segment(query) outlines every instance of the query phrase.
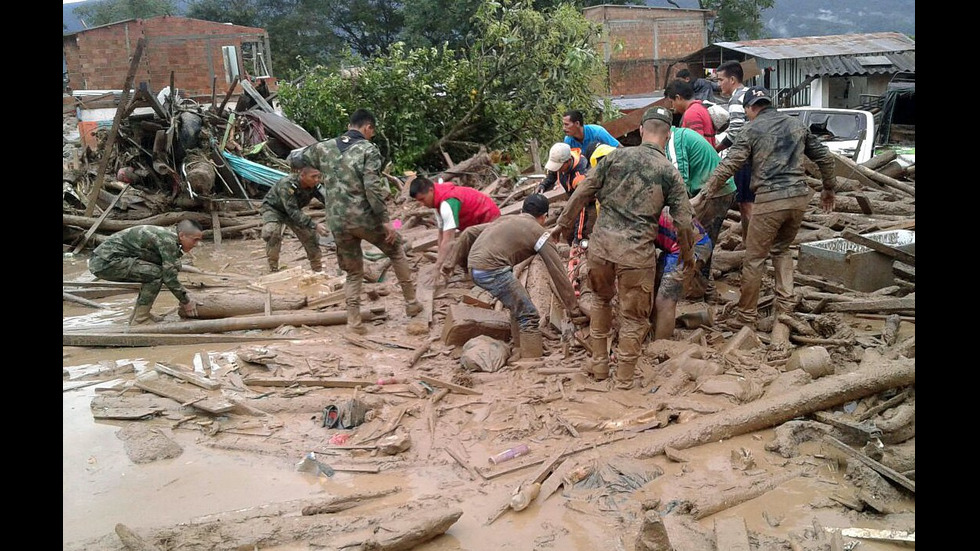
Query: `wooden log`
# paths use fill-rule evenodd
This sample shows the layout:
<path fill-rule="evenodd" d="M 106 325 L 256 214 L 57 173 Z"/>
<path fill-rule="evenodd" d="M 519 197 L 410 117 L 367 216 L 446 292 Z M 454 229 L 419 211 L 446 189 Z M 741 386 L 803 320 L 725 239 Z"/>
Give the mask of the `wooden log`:
<path fill-rule="evenodd" d="M 851 160 L 837 154 L 833 154 L 839 163 L 842 163 L 877 184 L 901 191 L 913 197 L 915 196 L 915 190 L 914 185 L 906 184 L 861 165 L 857 165 Z"/>
<path fill-rule="evenodd" d="M 103 148 L 102 155 L 96 175 L 96 180 L 88 196 L 85 216 L 92 216 L 96 205 L 96 201 L 102 189 L 105 175 L 110 159 L 114 157 L 113 150 L 118 133 L 118 129 L 124 112 L 123 108 L 128 102 L 133 82 L 147 41 L 146 37 L 140 37 L 135 48 L 127 75 L 123 85 L 119 103 L 107 138 Z"/>
<path fill-rule="evenodd" d="M 764 398 L 721 412 L 698 417 L 683 424 L 673 424 L 659 429 L 640 442 L 643 447 L 636 450 L 635 455 L 640 458 L 654 457 L 663 453 L 665 446 L 684 449 L 775 426 L 795 418 L 839 406 L 851 401 L 874 395 L 894 387 L 915 385 L 915 365 L 914 358 L 873 363 L 848 373 L 823 377 L 795 390 Z"/>
<path fill-rule="evenodd" d="M 416 512 L 409 518 L 381 522 L 383 530 L 372 529 L 366 532 L 372 534 L 366 538 L 356 535 L 337 542 L 334 548 L 338 550 L 355 549 L 378 551 L 408 551 L 445 533 L 463 514 L 462 508 L 454 507 L 445 507 L 437 510 Z"/>
<path fill-rule="evenodd" d="M 841 237 L 856 244 L 861 245 L 888 256 L 908 265 L 915 266 L 915 255 L 899 249 L 858 234 L 852 230 L 846 229 L 842 232 Z"/>
<path fill-rule="evenodd" d="M 810 345 L 844 346 L 850 346 L 854 344 L 854 339 L 843 339 L 823 338 L 801 335 L 791 335 L 790 338 L 794 343 Z"/>
<path fill-rule="evenodd" d="M 292 336 L 262 336 L 215 334 L 185 334 L 125 333 L 104 333 L 81 331 L 63 331 L 63 346 L 72 346 L 97 348 L 104 347 L 108 348 L 141 347 L 219 343 L 249 343 L 282 340 L 297 340 Z"/>
<path fill-rule="evenodd" d="M 829 312 L 893 312 L 909 310 L 915 311 L 915 299 L 913 295 L 909 297 L 875 300 L 858 300 L 843 302 L 832 303 L 828 304 L 825 310 Z"/>
<path fill-rule="evenodd" d="M 860 164 L 860 165 L 870 169 L 875 170 L 886 165 L 897 158 L 898 154 L 895 150 L 889 149 L 880 154 L 874 156 L 870 159 Z"/>
<path fill-rule="evenodd" d="M 914 216 L 915 212 L 914 205 L 899 201 L 882 201 L 869 199 L 869 203 L 875 215 L 885 215 Z M 836 212 L 863 214 L 865 213 L 855 198 L 836 194 L 834 210 Z"/>
<path fill-rule="evenodd" d="M 198 304 L 197 308 L 198 312 L 196 319 L 205 320 L 264 313 L 267 300 L 267 295 L 246 289 L 223 289 L 214 291 L 195 291 L 192 296 Z M 284 311 L 301 309 L 307 305 L 307 298 L 303 296 L 272 295 L 270 303 L 271 310 Z M 187 317 L 184 313 L 179 312 L 181 318 Z"/>
<path fill-rule="evenodd" d="M 302 508 L 302 515 L 306 516 L 337 512 L 349 509 L 360 505 L 367 501 L 394 494 L 400 491 L 398 486 L 391 488 L 374 492 L 366 492 L 332 498 L 321 503 L 308 505 Z"/>
<path fill-rule="evenodd" d="M 140 225 L 172 226 L 185 219 L 189 219 L 204 225 L 210 226 L 211 217 L 203 213 L 181 212 L 168 212 L 138 220 L 119 220 L 107 219 L 99 227 L 109 232 L 114 232 Z M 63 226 L 74 226 L 87 229 L 96 223 L 97 219 L 91 217 L 63 214 Z"/>
<path fill-rule="evenodd" d="M 302 312 L 298 313 L 249 316 L 208 320 L 171 322 L 145 326 L 119 327 L 116 332 L 125 333 L 136 333 L 151 332 L 159 334 L 180 334 L 239 331 L 257 329 L 274 329 L 283 325 L 290 325 L 297 326 L 338 325 L 345 324 L 347 320 L 346 312 Z M 375 319 L 380 316 L 374 312 L 383 308 L 383 307 L 362 310 L 362 320 L 369 321 Z"/>
<path fill-rule="evenodd" d="M 286 387 L 296 386 L 330 388 L 355 388 L 360 387 L 365 388 L 374 384 L 376 382 L 369 380 L 343 379 L 327 378 L 315 378 L 293 379 L 266 377 L 258 377 L 252 376 L 244 379 L 243 381 L 246 385 L 253 386 Z"/>
<path fill-rule="evenodd" d="M 100 309 L 104 309 L 106 307 L 101 304 L 78 296 L 63 290 L 63 300 L 75 303 L 94 308 Z"/>
<path fill-rule="evenodd" d="M 875 170 L 882 175 L 897 180 L 905 176 L 906 167 L 897 161 L 893 161 L 882 167 Z"/>
<path fill-rule="evenodd" d="M 696 520 L 700 520 L 765 494 L 772 490 L 779 485 L 801 475 L 803 471 L 795 470 L 774 476 L 747 488 L 737 488 L 716 493 L 709 493 L 695 501 L 692 505 L 692 515 Z"/>

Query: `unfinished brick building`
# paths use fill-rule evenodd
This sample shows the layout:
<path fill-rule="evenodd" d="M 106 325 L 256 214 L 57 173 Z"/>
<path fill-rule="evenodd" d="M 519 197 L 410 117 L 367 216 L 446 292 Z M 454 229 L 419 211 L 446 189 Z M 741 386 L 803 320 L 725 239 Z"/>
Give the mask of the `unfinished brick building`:
<path fill-rule="evenodd" d="M 70 87 L 75 90 L 117 90 L 122 88 L 131 65 L 131 59 L 139 38 L 146 38 L 146 45 L 134 81 L 134 87 L 145 82 L 154 93 L 170 85 L 172 71 L 175 85 L 184 97 L 210 98 L 215 87 L 219 103 L 230 86 L 246 74 L 256 78 L 271 78 L 272 72 L 268 33 L 264 29 L 172 16 L 162 16 L 146 19 L 132 19 L 63 35 L 63 47 Z"/>
<path fill-rule="evenodd" d="M 608 93 L 613 96 L 646 95 L 663 90 L 667 83 L 668 71 L 675 72 L 678 68 L 672 67 L 682 58 L 707 46 L 707 22 L 714 15 L 710 10 L 663 8 L 633 6 L 602 5 L 583 9 L 586 18 L 603 26 L 602 48 L 608 69 L 609 85 Z"/>

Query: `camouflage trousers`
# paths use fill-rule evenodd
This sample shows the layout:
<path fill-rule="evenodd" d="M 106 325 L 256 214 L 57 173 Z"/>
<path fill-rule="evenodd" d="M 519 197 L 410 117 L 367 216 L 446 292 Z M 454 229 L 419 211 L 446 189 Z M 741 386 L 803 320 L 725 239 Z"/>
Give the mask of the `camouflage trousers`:
<path fill-rule="evenodd" d="M 390 259 L 392 267 L 407 303 L 416 300 L 416 292 L 411 270 L 403 248 L 404 241 L 399 233 L 393 243 L 385 243 L 385 233 L 382 225 L 376 228 L 357 228 L 334 231 L 337 258 L 339 267 L 346 273 L 345 287 L 346 303 L 348 309 L 360 307 L 360 298 L 364 275 L 364 266 L 362 241 L 367 241 L 379 249 Z"/>
<path fill-rule="evenodd" d="M 756 323 L 758 316 L 758 303 L 766 259 L 771 255 L 775 274 L 775 289 L 776 307 L 779 312 L 791 312 L 795 307 L 793 296 L 793 258 L 789 248 L 795 239 L 802 222 L 805 210 L 785 209 L 777 211 L 752 215 L 745 243 L 745 253 L 741 275 L 740 297 L 738 304 L 738 319 L 743 325 Z"/>
<path fill-rule="evenodd" d="M 620 265 L 596 256 L 590 248 L 588 252 L 589 272 L 589 279 L 594 295 L 593 308 L 609 308 L 613 297 L 618 294 L 620 322 L 619 336 L 616 348 L 616 356 L 621 363 L 634 364 L 640 355 L 642 344 L 649 330 L 652 307 L 651 297 L 653 292 L 656 274 L 654 267 L 636 268 Z M 601 327 L 590 327 L 592 338 L 604 338 Z"/>
<path fill-rule="evenodd" d="M 289 228 L 297 237 L 305 250 L 313 271 L 322 271 L 322 254 L 318 242 L 316 232 L 310 228 L 296 225 L 286 222 L 267 222 L 263 225 L 261 236 L 266 243 L 266 254 L 270 267 L 278 269 L 284 226 Z"/>
<path fill-rule="evenodd" d="M 90 272 L 97 277 L 106 281 L 123 282 L 138 282 L 142 284 L 136 302 L 137 306 L 152 306 L 156 299 L 162 287 L 162 266 L 133 257 L 128 257 L 109 260 L 93 255 L 90 259 L 88 264 Z"/>

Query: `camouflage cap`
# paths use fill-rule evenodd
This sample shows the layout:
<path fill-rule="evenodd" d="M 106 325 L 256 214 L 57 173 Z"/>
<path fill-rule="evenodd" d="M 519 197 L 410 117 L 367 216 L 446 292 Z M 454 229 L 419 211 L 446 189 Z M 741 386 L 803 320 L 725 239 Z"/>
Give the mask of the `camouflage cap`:
<path fill-rule="evenodd" d="M 641 119 L 641 124 L 649 120 L 659 120 L 671 126 L 673 119 L 673 114 L 671 110 L 665 107 L 659 106 L 654 106 L 645 111 Z"/>

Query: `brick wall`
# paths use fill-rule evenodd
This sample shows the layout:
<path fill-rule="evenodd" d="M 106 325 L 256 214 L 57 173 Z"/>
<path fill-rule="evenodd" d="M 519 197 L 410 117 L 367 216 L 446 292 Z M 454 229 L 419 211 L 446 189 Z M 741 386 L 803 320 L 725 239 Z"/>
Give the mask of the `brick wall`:
<path fill-rule="evenodd" d="M 267 33 L 262 29 L 177 17 L 162 16 L 145 20 L 129 21 L 85 31 L 64 37 L 63 45 L 71 88 L 76 89 L 121 89 L 125 81 L 137 42 L 142 35 L 148 40 L 134 80 L 134 87 L 145 81 L 154 94 L 169 84 L 173 70 L 175 86 L 185 95 L 211 97 L 213 77 L 217 76 L 216 96 L 222 99 L 228 88 L 222 52 L 222 46 L 235 46 L 240 60 L 243 42 L 267 42 Z M 239 61 L 239 74 L 244 73 Z"/>
<path fill-rule="evenodd" d="M 587 18 L 603 26 L 602 49 L 609 69 L 610 96 L 647 94 L 662 91 L 666 84 L 667 72 L 676 61 L 707 46 L 705 17 L 708 11 L 696 10 L 615 6 L 602 6 L 583 10 Z"/>

